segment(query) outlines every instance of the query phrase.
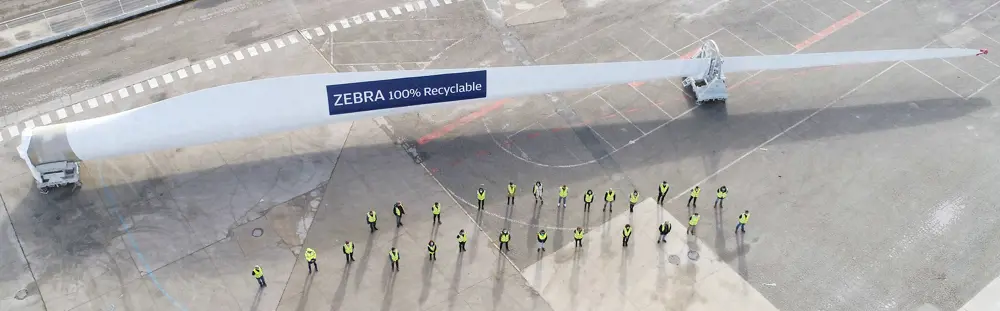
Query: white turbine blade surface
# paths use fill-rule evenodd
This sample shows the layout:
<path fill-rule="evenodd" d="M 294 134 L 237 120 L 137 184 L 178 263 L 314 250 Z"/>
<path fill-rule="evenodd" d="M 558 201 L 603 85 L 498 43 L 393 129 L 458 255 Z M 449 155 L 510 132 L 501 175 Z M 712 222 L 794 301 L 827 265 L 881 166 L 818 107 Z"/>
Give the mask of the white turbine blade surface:
<path fill-rule="evenodd" d="M 763 70 L 775 70 L 858 64 L 885 62 L 904 61 L 971 56 L 977 55 L 981 51 L 973 49 L 946 48 L 924 49 L 890 50 L 821 53 L 786 55 L 746 56 L 738 57 L 725 57 L 722 70 L 727 73 L 748 72 Z"/>

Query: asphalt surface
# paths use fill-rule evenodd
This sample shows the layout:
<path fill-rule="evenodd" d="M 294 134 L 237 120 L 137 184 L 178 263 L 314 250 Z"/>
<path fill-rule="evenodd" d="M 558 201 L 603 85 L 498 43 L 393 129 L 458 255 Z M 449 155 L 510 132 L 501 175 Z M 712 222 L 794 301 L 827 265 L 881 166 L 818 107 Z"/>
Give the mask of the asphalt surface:
<path fill-rule="evenodd" d="M 22 310 L 168 310 L 457 309 L 566 310 L 580 307 L 675 308 L 756 293 L 769 303 L 758 310 L 958 309 L 1000 273 L 993 237 L 997 236 L 995 148 L 986 143 L 996 138 L 998 58 L 987 57 L 730 75 L 731 99 L 725 104 L 695 106 L 679 87 L 679 79 L 491 102 L 329 126 L 244 141 L 181 149 L 86 164 L 83 189 L 39 195 L 14 151 L 16 134 L 1 130 L 5 153 L 0 191 L 6 211 L 3 234 L 0 280 L 1 307 Z M 194 18 L 241 2 L 227 2 L 210 9 L 201 1 L 34 53 L 0 65 L 37 71 L 0 80 L 6 111 L 22 111 L 9 126 L 63 122 L 109 114 L 208 87 L 268 77 L 323 72 L 544 64 L 674 58 L 696 49 L 701 39 L 714 39 L 728 56 L 946 46 L 977 48 L 996 46 L 993 18 L 1000 8 L 990 1 L 947 2 L 831 2 L 827 1 L 710 3 L 676 1 L 509 3 L 442 1 L 408 12 L 403 5 L 370 3 L 344 14 L 268 2 L 205 20 L 196 36 L 166 30 L 183 16 Z M 630 216 L 627 194 L 636 188 L 644 199 L 655 196 L 657 183 L 666 180 L 672 185 L 663 209 L 678 236 L 690 211 L 703 215 L 695 240 L 656 253 L 679 270 L 657 267 L 650 238 L 636 240 L 627 251 L 618 251 L 617 228 L 624 221 L 650 221 L 648 202 Z M 566 261 L 573 228 L 580 226 L 602 237 L 591 242 L 602 252 L 577 272 L 545 268 Z M 712 262 L 725 263 L 726 286 L 711 288 L 697 281 L 682 282 L 686 268 L 708 269 Z M 171 42 L 155 35 L 136 39 L 145 45 L 120 42 L 124 35 L 162 26 L 157 33 L 187 39 Z M 365 22 L 320 35 L 315 29 L 356 14 Z M 322 273 L 307 273 L 301 247 L 317 249 Z M 455 256 L 454 234 L 462 228 L 470 235 L 469 253 Z M 553 255 L 538 255 L 534 233 L 547 230 Z M 347 239 L 357 244 L 356 261 L 345 268 L 340 247 Z M 264 268 L 269 287 L 259 291 L 248 271 L 257 263 Z M 115 50 L 85 55 L 64 65 L 37 66 L 89 49 Z M 492 244 L 503 227 L 511 231 L 510 251 L 501 253 Z M 404 254 L 400 272 L 389 272 L 387 258 L 390 246 Z M 400 200 L 408 208 L 401 228 L 395 228 L 390 206 Z M 730 190 L 723 209 L 712 208 L 714 190 L 724 184 Z M 612 211 L 600 212 L 602 195 L 610 187 L 618 193 Z M 520 187 L 514 206 L 505 206 L 504 188 L 511 180 Z M 743 209 L 752 215 L 745 235 L 731 232 Z M 434 238 L 441 247 L 438 262 L 426 262 L 426 242 Z M 532 182 L 543 181 L 547 200 L 533 207 Z M 558 185 L 571 189 L 567 209 L 554 207 Z M 378 232 L 370 234 L 363 217 L 371 208 L 379 212 Z M 677 294 L 698 299 L 683 301 L 649 294 L 667 290 L 697 288 Z M 431 226 L 431 202 L 443 203 L 443 225 Z M 703 190 L 696 208 L 686 207 L 687 191 L 698 184 Z M 589 213 L 582 211 L 582 192 L 593 188 L 597 200 Z M 485 210 L 475 209 L 475 190 L 482 185 L 489 191 Z M 83 92 L 62 106 L 43 103 L 71 92 Z M 92 77 L 128 76 L 159 66 L 145 73 L 106 83 Z M 649 224 L 635 229 L 650 237 Z M 267 26 L 247 32 L 247 24 Z M 690 259 L 692 249 L 703 259 Z"/>

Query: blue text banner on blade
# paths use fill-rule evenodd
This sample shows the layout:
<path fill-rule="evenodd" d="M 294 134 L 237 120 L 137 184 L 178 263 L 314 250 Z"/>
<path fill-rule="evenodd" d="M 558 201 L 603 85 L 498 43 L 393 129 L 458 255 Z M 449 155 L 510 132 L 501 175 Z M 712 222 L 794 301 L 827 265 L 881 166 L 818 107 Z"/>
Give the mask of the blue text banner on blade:
<path fill-rule="evenodd" d="M 326 86 L 330 115 L 368 111 L 454 101 L 484 98 L 487 96 L 487 70 L 480 71 L 434 75 L 332 85 Z"/>

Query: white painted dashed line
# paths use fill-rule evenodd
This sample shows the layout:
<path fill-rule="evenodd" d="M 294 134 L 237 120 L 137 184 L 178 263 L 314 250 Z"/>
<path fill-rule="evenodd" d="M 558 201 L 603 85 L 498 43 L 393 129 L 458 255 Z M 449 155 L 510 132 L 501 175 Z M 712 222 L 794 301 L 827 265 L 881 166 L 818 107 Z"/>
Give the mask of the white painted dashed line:
<path fill-rule="evenodd" d="M 379 67 L 375 65 L 371 65 L 370 68 L 374 71 L 380 71 L 380 68 Z"/>
<path fill-rule="evenodd" d="M 405 8 L 407 11 L 408 12 L 413 12 L 414 10 L 414 8 L 412 4 L 408 2 L 404 4 Z"/>
<path fill-rule="evenodd" d="M 62 120 L 68 117 L 68 116 L 64 108 L 61 108 L 57 110 L 56 109 L 56 113 L 58 120 Z"/>
<path fill-rule="evenodd" d="M 398 64 L 395 64 L 395 68 L 401 71 L 406 69 L 402 66 L 403 65 Z"/>
<path fill-rule="evenodd" d="M 83 108 L 81 104 L 77 103 L 72 106 L 72 110 L 73 110 L 75 114 L 79 114 L 83 112 Z"/>
<path fill-rule="evenodd" d="M 50 124 L 52 121 L 52 120 L 48 114 L 49 113 L 47 113 L 40 116 L 40 119 L 43 126 L 46 125 Z"/>
<path fill-rule="evenodd" d="M 28 120 L 24 122 L 25 129 L 30 129 L 35 127 L 34 121 L 32 120 Z"/>
<path fill-rule="evenodd" d="M 118 90 L 119 97 L 123 99 L 129 97 L 130 95 L 128 92 L 127 88 L 123 88 Z"/>
<path fill-rule="evenodd" d="M 453 2 L 450 0 L 444 0 L 444 3 L 446 4 L 450 4 Z"/>
<path fill-rule="evenodd" d="M 402 14 L 401 9 L 397 6 L 396 6 L 392 8 L 393 13 L 396 15 L 400 15 Z"/>
<path fill-rule="evenodd" d="M 242 52 L 240 51 L 235 51 L 237 52 L 233 53 L 237 61 L 238 60 L 243 60 L 245 58 Z"/>
<path fill-rule="evenodd" d="M 271 50 L 271 49 L 270 45 L 266 42 L 265 42 L 260 45 L 264 53 L 270 52 Z"/>
<path fill-rule="evenodd" d="M 99 104 L 97 100 L 98 99 L 91 99 L 87 101 L 89 107 L 92 108 L 97 108 Z"/>
<path fill-rule="evenodd" d="M 255 47 L 251 47 L 247 49 L 247 50 L 250 56 L 253 57 L 258 55 L 258 53 Z"/>
<path fill-rule="evenodd" d="M 159 86 L 158 83 L 154 77 L 153 79 L 151 79 L 147 80 L 148 86 L 149 84 L 150 89 L 154 89 L 158 87 Z"/>
<path fill-rule="evenodd" d="M 11 135 L 9 135 L 11 138 L 19 136 L 20 132 L 19 128 L 15 125 L 13 126 L 8 127 L 8 133 Z"/>
<path fill-rule="evenodd" d="M 420 10 L 425 10 L 428 8 L 423 0 L 418 0 L 420 1 L 417 1 L 418 6 Z"/>
<path fill-rule="evenodd" d="M 436 0 L 431 0 L 431 2 L 432 6 L 436 7 L 440 6 L 440 3 Z"/>
<path fill-rule="evenodd" d="M 308 31 L 300 31 L 300 32 L 306 40 L 311 40 L 312 38 Z"/>
<path fill-rule="evenodd" d="M 274 40 L 275 44 L 279 49 L 284 47 L 285 45 L 284 41 L 283 40 L 279 38 Z"/>
<path fill-rule="evenodd" d="M 169 84 L 173 82 L 174 81 L 173 77 L 171 73 L 168 73 L 161 76 L 161 77 L 164 81 L 165 84 Z"/>
<path fill-rule="evenodd" d="M 144 88 L 142 87 L 141 83 L 140 83 L 132 86 L 134 91 L 136 94 L 140 94 L 140 93 L 144 92 Z"/>
<path fill-rule="evenodd" d="M 386 19 L 390 18 L 390 16 L 386 10 L 382 9 L 378 11 L 380 12 L 379 13 L 382 18 Z"/>
<path fill-rule="evenodd" d="M 112 94 L 108 93 L 106 94 L 104 94 L 103 97 L 105 103 L 110 103 L 114 101 L 114 98 Z"/>
<path fill-rule="evenodd" d="M 367 16 L 369 22 L 374 21 L 375 21 L 376 18 L 374 13 L 370 12 L 367 12 L 366 14 L 366 18 Z"/>
<path fill-rule="evenodd" d="M 222 55 L 220 58 L 221 61 L 223 65 L 229 65 L 231 62 L 227 55 Z"/>
<path fill-rule="evenodd" d="M 317 27 L 313 29 L 316 32 L 317 36 L 321 36 L 325 35 L 325 33 L 321 27 Z"/>
<path fill-rule="evenodd" d="M 353 17 L 353 21 L 357 24 L 359 25 L 363 23 L 363 20 L 361 16 L 359 15 L 357 15 Z"/>
<path fill-rule="evenodd" d="M 194 74 L 198 74 L 202 72 L 202 70 L 200 64 L 194 64 L 192 67 L 191 65 L 192 71 Z"/>
<path fill-rule="evenodd" d="M 209 70 L 214 69 L 217 67 L 216 63 L 211 59 L 210 59 L 206 61 L 206 66 L 207 66 Z"/>
<path fill-rule="evenodd" d="M 295 44 L 299 42 L 299 40 L 293 35 L 289 35 L 288 37 L 290 45 L 291 44 Z"/>
<path fill-rule="evenodd" d="M 179 79 L 185 79 L 188 75 L 185 68 L 184 70 L 183 68 L 177 71 L 177 72 Z"/>
<path fill-rule="evenodd" d="M 343 19 L 339 21 L 343 29 L 344 27 L 345 29 L 351 27 L 351 26 L 348 20 L 347 19 Z"/>
<path fill-rule="evenodd" d="M 332 23 L 327 25 L 327 28 L 331 34 L 336 31 L 338 30 L 336 26 Z"/>

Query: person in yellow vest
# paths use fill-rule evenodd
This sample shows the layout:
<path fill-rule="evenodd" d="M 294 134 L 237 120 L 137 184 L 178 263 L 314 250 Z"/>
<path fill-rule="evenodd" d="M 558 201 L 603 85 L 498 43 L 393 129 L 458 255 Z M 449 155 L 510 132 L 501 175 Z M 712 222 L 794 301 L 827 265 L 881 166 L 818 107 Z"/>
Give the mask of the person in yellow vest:
<path fill-rule="evenodd" d="M 429 260 L 434 261 L 436 260 L 436 253 L 437 247 L 433 240 L 430 240 L 427 247 L 429 254 Z"/>
<path fill-rule="evenodd" d="M 695 228 L 698 223 L 700 219 L 700 215 L 697 213 L 693 213 L 693 215 L 689 216 L 689 223 L 688 234 L 693 235 L 695 234 Z"/>
<path fill-rule="evenodd" d="M 612 206 L 613 202 L 615 199 L 615 194 L 614 190 L 609 188 L 609 189 L 605 194 L 605 202 L 604 206 L 602 210 L 603 212 L 606 208 L 610 211 L 613 207 Z"/>
<path fill-rule="evenodd" d="M 468 240 L 465 232 L 463 228 L 458 234 L 456 237 L 458 241 L 459 245 L 459 252 L 465 252 L 466 250 L 465 245 Z"/>
<path fill-rule="evenodd" d="M 584 237 L 584 232 L 582 228 L 578 226 L 574 232 L 574 235 L 575 247 L 581 247 L 583 246 L 582 241 Z"/>
<path fill-rule="evenodd" d="M 510 235 L 508 230 L 507 229 L 503 229 L 501 233 L 499 238 L 500 244 L 500 250 L 504 250 L 506 247 L 506 251 L 509 251 L 509 247 Z"/>
<path fill-rule="evenodd" d="M 559 190 L 559 197 L 557 205 L 557 208 L 560 204 L 563 208 L 566 208 L 566 202 L 568 195 L 568 188 L 566 185 L 562 185 Z"/>
<path fill-rule="evenodd" d="M 669 189 L 669 185 L 667 181 L 663 181 L 659 186 L 657 201 L 659 205 L 662 205 L 665 199 L 667 193 Z"/>
<path fill-rule="evenodd" d="M 477 192 L 478 207 L 479 209 L 483 209 L 485 204 L 486 197 L 486 193 L 485 189 L 481 186 Z"/>
<path fill-rule="evenodd" d="M 252 271 L 251 275 L 254 276 L 257 281 L 259 285 L 259 287 L 265 287 L 267 286 L 262 269 L 259 265 L 255 265 L 255 266 Z"/>
<path fill-rule="evenodd" d="M 535 200 L 535 205 L 542 201 L 542 204 L 544 204 L 543 191 L 543 187 L 541 182 L 537 180 L 533 188 L 533 193 Z"/>
<path fill-rule="evenodd" d="M 397 228 L 402 226 L 401 219 L 405 213 L 405 212 L 401 203 L 397 201 L 394 205 L 393 210 L 396 217 L 397 223 Z"/>
<path fill-rule="evenodd" d="M 540 252 L 545 251 L 545 243 L 547 239 L 547 235 L 544 229 L 538 232 L 537 236 L 538 244 L 538 248 L 536 252 Z"/>
<path fill-rule="evenodd" d="M 714 207 L 718 208 L 722 208 L 724 199 L 727 197 L 728 191 L 727 187 L 723 185 L 723 186 L 718 189 L 717 190 L 717 198 L 715 202 Z"/>
<path fill-rule="evenodd" d="M 306 248 L 304 255 L 309 269 L 309 273 L 311 274 L 313 270 L 314 266 L 317 273 L 319 271 L 316 259 L 316 253 L 313 249 L 309 248 Z"/>
<path fill-rule="evenodd" d="M 664 223 L 659 226 L 659 230 L 660 236 L 657 242 L 658 244 L 662 242 L 666 242 L 666 238 L 667 234 L 671 231 L 672 227 L 672 226 L 669 222 L 665 221 L 664 222 Z"/>
<path fill-rule="evenodd" d="M 639 194 L 637 190 L 635 190 L 630 194 L 629 203 L 630 213 L 634 212 L 634 207 L 637 203 L 639 199 Z"/>
<path fill-rule="evenodd" d="M 701 190 L 699 186 L 695 186 L 691 191 L 689 199 L 686 206 L 691 207 L 693 203 L 693 205 L 696 209 L 696 202 Z"/>
<path fill-rule="evenodd" d="M 377 216 L 375 211 L 373 210 L 372 210 L 367 213 L 367 222 L 369 226 L 371 234 L 372 233 L 378 229 L 376 226 Z"/>
<path fill-rule="evenodd" d="M 626 224 L 624 228 L 622 233 L 623 235 L 622 243 L 623 243 L 622 247 L 627 247 L 629 242 L 632 231 L 632 226 L 631 228 L 630 224 Z"/>
<path fill-rule="evenodd" d="M 436 224 L 443 224 L 440 220 L 440 216 L 441 210 L 440 206 L 438 202 L 434 202 L 432 206 L 432 213 L 433 217 L 432 222 L 436 222 Z"/>
<path fill-rule="evenodd" d="M 508 189 L 508 197 L 507 204 L 509 205 L 513 205 L 517 187 L 513 182 L 509 182 Z"/>
<path fill-rule="evenodd" d="M 738 221 L 738 223 L 734 232 L 735 233 L 738 231 L 744 233 L 745 233 L 745 226 L 748 221 L 749 217 L 749 211 L 745 209 L 745 212 L 739 216 Z"/>
<path fill-rule="evenodd" d="M 398 263 L 400 258 L 398 250 L 394 247 L 390 250 L 389 254 L 389 258 L 391 262 L 391 269 L 397 271 L 399 271 L 399 265 Z"/>
<path fill-rule="evenodd" d="M 584 208 L 585 212 L 589 212 L 590 207 L 592 202 L 593 202 L 594 196 L 592 190 L 588 189 L 584 196 Z"/>
<path fill-rule="evenodd" d="M 345 243 L 343 246 L 343 251 L 345 255 L 346 260 L 348 264 L 356 260 L 354 258 L 353 256 L 354 250 L 354 245 L 353 243 L 349 241 L 345 241 Z"/>

